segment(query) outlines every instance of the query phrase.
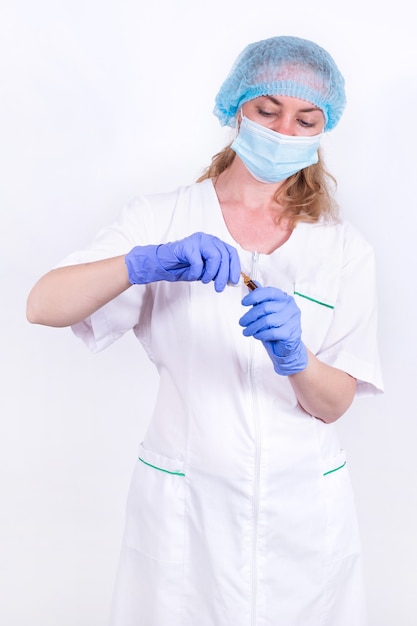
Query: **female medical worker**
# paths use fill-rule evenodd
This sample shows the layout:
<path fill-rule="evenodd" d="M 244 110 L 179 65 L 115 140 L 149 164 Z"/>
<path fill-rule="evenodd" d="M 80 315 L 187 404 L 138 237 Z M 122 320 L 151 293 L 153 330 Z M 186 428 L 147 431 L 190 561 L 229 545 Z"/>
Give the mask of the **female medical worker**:
<path fill-rule="evenodd" d="M 360 570 L 360 550 L 347 466 L 332 423 L 348 409 L 355 395 L 382 389 L 376 343 L 374 265 L 372 249 L 351 225 L 335 218 L 325 171 L 318 152 L 321 134 L 335 127 L 345 106 L 344 81 L 329 53 L 310 41 L 284 36 L 253 43 L 242 52 L 216 97 L 215 113 L 222 123 L 236 127 L 236 139 L 220 153 L 198 182 L 170 193 L 140 197 L 125 208 L 115 223 L 102 230 L 88 249 L 75 253 L 38 281 L 28 299 L 28 320 L 52 326 L 71 326 L 92 351 L 101 350 L 132 328 L 161 375 L 154 413 L 139 452 L 129 495 L 125 532 L 112 614 L 112 626 L 364 626 L 366 622 Z M 241 271 L 251 276 L 257 287 L 250 291 L 240 276 Z"/>

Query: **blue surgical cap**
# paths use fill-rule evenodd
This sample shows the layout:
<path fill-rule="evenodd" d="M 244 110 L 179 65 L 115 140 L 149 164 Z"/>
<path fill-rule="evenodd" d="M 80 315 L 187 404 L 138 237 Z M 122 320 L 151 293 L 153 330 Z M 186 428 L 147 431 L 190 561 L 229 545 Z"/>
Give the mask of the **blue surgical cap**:
<path fill-rule="evenodd" d="M 264 95 L 274 95 L 291 96 L 308 101 L 322 110 L 325 118 L 325 132 L 333 129 L 339 121 L 345 107 L 346 101 L 343 77 L 329 53 L 311 41 L 291 36 L 277 36 L 248 45 L 238 57 L 216 96 L 214 114 L 219 118 L 221 125 L 235 126 L 237 112 L 245 102 Z"/>

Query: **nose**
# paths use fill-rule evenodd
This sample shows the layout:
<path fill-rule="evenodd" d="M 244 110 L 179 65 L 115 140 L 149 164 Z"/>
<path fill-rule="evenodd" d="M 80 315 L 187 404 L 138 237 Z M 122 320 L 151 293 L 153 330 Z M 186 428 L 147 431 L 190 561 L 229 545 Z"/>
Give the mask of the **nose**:
<path fill-rule="evenodd" d="M 273 130 L 281 134 L 285 135 L 292 136 L 296 135 L 296 129 L 294 121 L 290 116 L 286 116 L 284 115 L 278 119 L 274 125 Z"/>

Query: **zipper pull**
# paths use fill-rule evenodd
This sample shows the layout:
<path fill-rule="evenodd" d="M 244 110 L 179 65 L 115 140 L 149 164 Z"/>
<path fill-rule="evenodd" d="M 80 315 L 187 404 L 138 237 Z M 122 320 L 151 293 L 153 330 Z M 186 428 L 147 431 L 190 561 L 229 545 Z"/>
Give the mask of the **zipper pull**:
<path fill-rule="evenodd" d="M 258 278 L 257 277 L 257 273 L 259 260 L 259 253 L 255 251 L 255 252 L 252 253 L 252 269 L 251 274 L 254 279 Z"/>

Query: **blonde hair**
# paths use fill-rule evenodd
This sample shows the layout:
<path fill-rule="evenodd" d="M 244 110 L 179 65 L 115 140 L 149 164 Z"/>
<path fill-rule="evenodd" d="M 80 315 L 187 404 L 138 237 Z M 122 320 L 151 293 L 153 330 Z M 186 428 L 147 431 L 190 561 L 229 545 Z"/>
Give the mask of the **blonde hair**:
<path fill-rule="evenodd" d="M 276 193 L 275 200 L 283 209 L 280 220 L 285 220 L 291 229 L 300 221 L 313 223 L 322 218 L 337 218 L 338 207 L 334 197 L 336 186 L 336 179 L 326 170 L 319 148 L 319 158 L 318 162 L 298 172 L 287 179 Z M 215 179 L 232 164 L 236 154 L 229 145 L 214 156 L 211 163 L 197 180 L 198 183 L 210 178 Z"/>

